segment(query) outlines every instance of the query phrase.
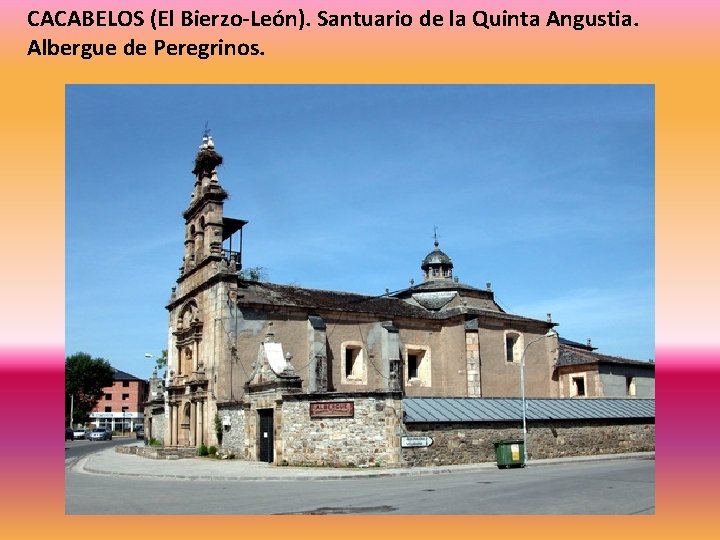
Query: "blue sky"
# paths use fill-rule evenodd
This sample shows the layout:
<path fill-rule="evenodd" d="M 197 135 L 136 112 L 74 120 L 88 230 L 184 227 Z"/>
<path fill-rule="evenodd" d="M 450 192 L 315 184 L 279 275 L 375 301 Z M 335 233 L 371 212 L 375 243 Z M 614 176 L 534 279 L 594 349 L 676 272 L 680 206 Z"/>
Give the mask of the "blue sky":
<path fill-rule="evenodd" d="M 145 379 L 153 366 L 143 355 L 167 348 L 167 302 L 183 256 L 184 211 L 195 180 L 191 172 L 206 121 L 224 162 L 219 171 L 220 182 L 230 194 L 224 215 L 250 221 L 244 230 L 243 266 L 263 266 L 270 282 L 375 295 L 421 281 L 420 262 L 433 246 L 433 230 L 437 226 L 441 249 L 452 257 L 460 281 L 482 288 L 490 281 L 498 302 L 507 312 L 543 319 L 551 312 L 561 336 L 583 342 L 588 338 L 604 353 L 645 360 L 654 357 L 654 88 L 650 86 L 490 85 L 427 86 L 161 85 L 69 85 L 66 90 L 66 354 L 82 351 L 107 359 L 115 367 Z"/>

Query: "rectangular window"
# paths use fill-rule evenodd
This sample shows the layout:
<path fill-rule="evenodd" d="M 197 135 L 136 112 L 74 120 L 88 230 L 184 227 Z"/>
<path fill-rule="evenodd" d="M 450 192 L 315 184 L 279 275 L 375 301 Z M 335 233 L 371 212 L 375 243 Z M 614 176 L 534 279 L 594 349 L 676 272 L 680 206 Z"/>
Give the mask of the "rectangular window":
<path fill-rule="evenodd" d="M 110 406 L 106 406 L 105 408 L 105 412 L 112 412 L 112 407 Z"/>
<path fill-rule="evenodd" d="M 341 369 L 341 384 L 363 385 L 367 384 L 367 372 L 365 364 L 365 353 L 361 342 L 346 342 L 341 345 L 341 356 L 342 360 Z"/>
<path fill-rule="evenodd" d="M 573 377 L 573 384 L 575 391 L 575 396 L 585 396 L 585 381 L 583 377 Z"/>
<path fill-rule="evenodd" d="M 122 400 L 128 400 L 129 398 L 129 394 L 122 394 Z"/>
<path fill-rule="evenodd" d="M 359 351 L 360 350 L 348 347 L 345 350 L 345 377 L 352 376 L 354 366 L 358 356 Z"/>
<path fill-rule="evenodd" d="M 410 387 L 431 387 L 431 375 L 430 350 L 422 346 L 408 345 L 405 351 L 405 375 L 407 383 Z"/>
<path fill-rule="evenodd" d="M 104 399 L 107 400 L 112 400 L 112 394 L 108 393 L 106 393 Z"/>
<path fill-rule="evenodd" d="M 511 335 L 507 335 L 506 338 L 506 361 L 509 362 L 513 362 L 513 347 L 515 342 L 515 338 Z"/>
<path fill-rule="evenodd" d="M 626 395 L 632 397 L 636 395 L 636 390 L 634 377 L 629 376 L 627 377 L 626 378 Z"/>
<path fill-rule="evenodd" d="M 127 381 L 122 381 L 122 386 L 127 388 L 128 387 L 130 386 L 130 381 L 129 381 L 125 380 Z"/>
<path fill-rule="evenodd" d="M 506 362 L 511 363 L 520 363 L 522 359 L 522 352 L 523 342 L 521 334 L 514 332 L 508 332 L 505 334 Z"/>
<path fill-rule="evenodd" d="M 418 371 L 419 363 L 417 354 L 408 354 L 408 379 L 418 378 Z"/>

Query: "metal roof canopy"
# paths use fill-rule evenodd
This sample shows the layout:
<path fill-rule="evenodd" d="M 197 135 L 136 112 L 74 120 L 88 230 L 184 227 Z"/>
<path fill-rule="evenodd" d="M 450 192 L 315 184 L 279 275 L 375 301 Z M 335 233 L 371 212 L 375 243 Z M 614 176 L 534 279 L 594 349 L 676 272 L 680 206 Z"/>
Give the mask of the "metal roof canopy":
<path fill-rule="evenodd" d="M 522 419 L 522 398 L 441 398 L 425 397 L 423 398 L 404 398 L 405 423 L 472 422 L 487 422 L 518 421 Z M 526 398 L 526 418 L 530 421 L 555 420 L 603 419 L 655 419 L 655 399 L 593 398 L 575 399 L 567 398 Z"/>
<path fill-rule="evenodd" d="M 243 226 L 249 223 L 248 221 L 234 218 L 223 217 L 223 234 L 222 241 L 227 240 L 233 234 L 239 230 L 241 230 Z"/>

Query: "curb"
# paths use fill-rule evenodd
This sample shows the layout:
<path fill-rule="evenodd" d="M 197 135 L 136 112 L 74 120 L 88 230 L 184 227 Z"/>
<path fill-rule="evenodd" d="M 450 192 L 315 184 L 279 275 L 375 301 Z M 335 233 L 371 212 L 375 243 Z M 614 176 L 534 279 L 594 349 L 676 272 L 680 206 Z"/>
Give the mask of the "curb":
<path fill-rule="evenodd" d="M 71 467 L 83 473 L 108 476 L 178 480 L 213 481 L 317 481 L 422 476 L 446 474 L 471 473 L 489 469 L 496 470 L 496 462 L 489 462 L 466 465 L 438 467 L 420 467 L 368 472 L 355 470 L 339 471 L 335 474 L 314 473 L 295 468 L 281 467 L 275 474 L 269 475 L 257 474 L 239 475 L 216 475 L 161 473 L 154 474 L 146 472 L 141 473 L 102 469 L 94 467 L 88 462 L 92 456 L 84 456 Z M 575 456 L 568 458 L 558 458 L 530 461 L 525 465 L 530 468 L 592 462 L 621 460 L 625 459 L 655 459 L 655 452 L 644 452 L 644 453 L 610 454 L 595 456 Z"/>

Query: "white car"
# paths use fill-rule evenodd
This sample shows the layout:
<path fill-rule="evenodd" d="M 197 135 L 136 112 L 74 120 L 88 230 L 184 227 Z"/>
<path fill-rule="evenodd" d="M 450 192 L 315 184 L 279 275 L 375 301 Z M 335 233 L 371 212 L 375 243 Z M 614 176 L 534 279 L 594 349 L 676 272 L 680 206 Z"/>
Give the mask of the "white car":
<path fill-rule="evenodd" d="M 83 439 L 85 438 L 86 430 L 85 428 L 74 428 L 73 431 L 74 438 L 75 440 L 79 439 Z"/>
<path fill-rule="evenodd" d="M 90 431 L 86 437 L 90 440 L 112 440 L 112 435 L 111 431 L 105 428 L 96 428 Z"/>

